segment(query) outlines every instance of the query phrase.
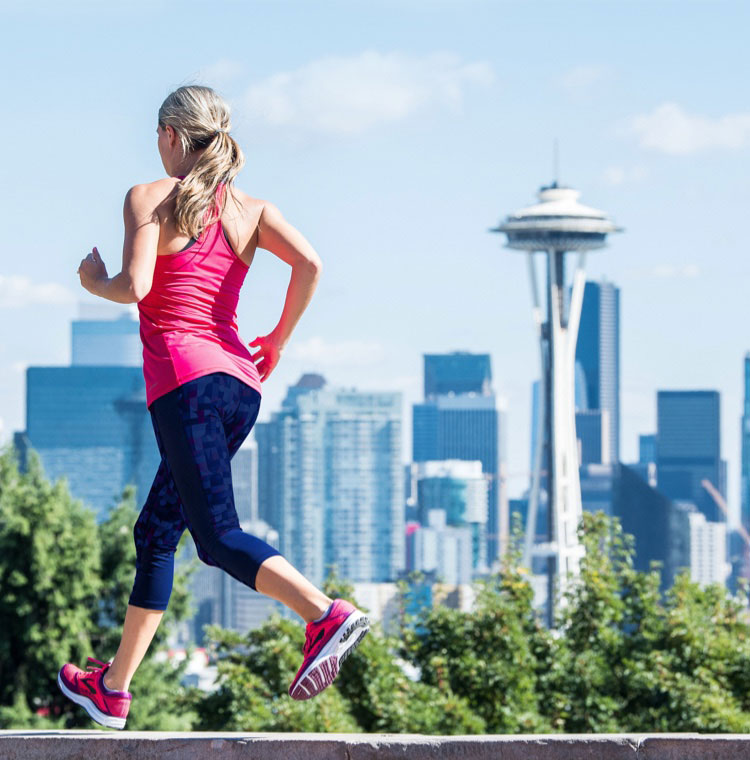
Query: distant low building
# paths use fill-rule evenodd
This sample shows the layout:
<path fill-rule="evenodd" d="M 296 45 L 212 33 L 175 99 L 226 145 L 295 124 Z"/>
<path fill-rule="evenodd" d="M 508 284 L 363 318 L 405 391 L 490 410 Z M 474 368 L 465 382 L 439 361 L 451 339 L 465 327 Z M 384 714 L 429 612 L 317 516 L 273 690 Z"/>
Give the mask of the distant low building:
<path fill-rule="evenodd" d="M 705 515 L 696 510 L 688 515 L 690 527 L 690 565 L 691 579 L 701 585 L 716 583 L 724 586 L 731 571 L 731 566 L 727 560 L 727 527 L 725 522 L 711 522 L 706 520 Z"/>

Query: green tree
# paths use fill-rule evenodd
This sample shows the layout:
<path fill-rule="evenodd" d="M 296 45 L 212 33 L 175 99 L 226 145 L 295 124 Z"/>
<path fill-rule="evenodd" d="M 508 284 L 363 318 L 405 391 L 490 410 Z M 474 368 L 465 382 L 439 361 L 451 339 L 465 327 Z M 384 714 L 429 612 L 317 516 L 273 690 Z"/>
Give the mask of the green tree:
<path fill-rule="evenodd" d="M 549 670 L 541 685 L 548 697 L 544 700 L 554 728 L 572 732 L 613 732 L 618 730 L 618 720 L 623 711 L 623 659 L 628 651 L 625 632 L 628 602 L 636 606 L 643 601 L 631 583 L 639 575 L 632 570 L 632 537 L 623 534 L 617 521 L 610 520 L 600 512 L 595 515 L 585 513 L 579 536 L 587 551 L 581 561 L 580 579 L 574 582 L 558 607 L 556 651 Z M 656 600 L 645 612 L 650 626 Z M 637 652 L 632 652 L 633 660 L 637 660 Z"/>
<path fill-rule="evenodd" d="M 527 572 L 520 565 L 520 531 L 517 527 L 500 573 L 475 584 L 476 594 L 475 608 L 471 613 L 439 606 L 425 609 L 418 617 L 416 625 L 404 626 L 403 635 L 406 656 L 421 669 L 422 682 L 462 697 L 475 715 L 480 716 L 489 733 L 530 732 L 550 730 L 540 713 L 537 686 L 540 673 L 548 667 L 553 644 L 549 633 L 542 625 L 533 607 L 533 592 L 527 578 Z"/>
<path fill-rule="evenodd" d="M 580 535 L 586 549 L 579 580 L 572 585 L 559 612 L 555 656 L 540 686 L 546 711 L 554 727 L 568 732 L 685 731 L 745 732 L 750 730 L 748 703 L 750 644 L 748 625 L 742 617 L 743 601 L 730 596 L 722 586 L 714 585 L 703 588 L 690 581 L 688 572 L 679 573 L 671 590 L 664 596 L 660 595 L 658 564 L 646 573 L 633 568 L 633 537 L 623 533 L 618 520 L 599 514 L 584 513 Z"/>
<path fill-rule="evenodd" d="M 25 473 L 19 471 L 15 450 L 9 447 L 0 456 L 0 705 L 7 708 L 15 703 L 20 711 L 34 710 L 50 695 L 58 692 L 56 663 L 84 658 L 91 651 L 92 615 L 101 593 L 100 562 L 96 539 L 97 527 L 93 513 L 71 498 L 64 482 L 50 484 L 43 475 L 38 458 L 31 453 Z M 7 709 L 3 717 L 10 719 Z"/>
<path fill-rule="evenodd" d="M 228 730 L 342 732 L 370 731 L 448 733 L 480 732 L 484 726 L 481 719 L 473 715 L 463 699 L 409 679 L 396 659 L 396 642 L 384 635 L 377 624 L 347 660 L 334 684 L 313 700 L 298 702 L 288 697 L 288 687 L 301 663 L 304 628 L 302 623 L 274 616 L 259 629 L 244 635 L 223 630 L 216 626 L 207 627 L 207 645 L 217 660 L 218 688 L 208 696 L 194 690 L 193 697 L 199 720 L 195 727 L 200 730 Z M 332 573 L 323 587 L 330 596 L 353 599 L 352 590 Z"/>
<path fill-rule="evenodd" d="M 134 504 L 134 489 L 129 488 L 99 526 L 92 511 L 71 497 L 64 479 L 52 484 L 44 476 L 38 457 L 30 451 L 24 473 L 19 470 L 16 451 L 11 447 L 0 453 L 0 727 L 91 727 L 90 718 L 61 694 L 56 681 L 58 668 L 67 660 L 84 667 L 89 655 L 104 660 L 114 657 L 135 572 L 135 552 L 132 531 L 137 514 Z M 147 656 L 133 679 L 134 704 L 127 725 L 131 729 L 189 730 L 195 716 L 185 702 L 180 682 L 187 661 L 178 668 Z M 175 572 L 175 586 L 170 604 L 150 650 L 151 656 L 163 643 L 172 624 L 189 614 L 187 582 L 192 567 Z"/>
<path fill-rule="evenodd" d="M 212 626 L 206 626 L 206 645 L 217 663 L 218 689 L 206 695 L 194 689 L 193 696 L 198 719 L 194 727 L 198 730 L 344 732 L 355 732 L 359 730 L 347 704 L 336 689 L 331 687 L 313 700 L 298 702 L 288 697 L 287 690 L 301 662 L 301 652 L 304 636 L 302 627 L 296 623 L 274 615 L 263 626 L 244 635 Z"/>
<path fill-rule="evenodd" d="M 403 650 L 400 640 L 385 634 L 380 623 L 375 623 L 360 645 L 349 656 L 336 681 L 336 686 L 351 705 L 351 710 L 362 730 L 370 732 L 450 734 L 467 734 L 482 733 L 486 727 L 481 717 L 473 712 L 467 699 L 452 691 L 447 682 L 427 683 L 411 679 L 405 670 L 409 663 L 401 657 Z M 328 596 L 354 599 L 353 587 L 340 579 L 333 567 L 323 587 Z"/>

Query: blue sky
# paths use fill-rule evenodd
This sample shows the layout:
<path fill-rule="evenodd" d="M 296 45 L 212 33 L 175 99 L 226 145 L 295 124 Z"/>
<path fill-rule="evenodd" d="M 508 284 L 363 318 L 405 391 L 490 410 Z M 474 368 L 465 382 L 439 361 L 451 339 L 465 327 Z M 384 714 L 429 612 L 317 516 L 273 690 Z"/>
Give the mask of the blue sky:
<path fill-rule="evenodd" d="M 24 426 L 24 368 L 30 364 L 66 364 L 70 355 L 69 323 L 84 299 L 75 272 L 79 260 L 96 244 L 113 274 L 118 268 L 122 243 L 122 201 L 129 186 L 164 176 L 156 148 L 155 114 L 163 98 L 179 84 L 198 82 L 217 87 L 234 106 L 234 132 L 248 160 L 237 184 L 253 196 L 273 201 L 313 244 L 325 264 L 320 285 L 277 369 L 265 385 L 260 420 L 267 419 L 303 371 L 322 372 L 331 384 L 404 392 L 404 458 L 410 453 L 410 405 L 421 398 L 422 353 L 461 350 L 491 353 L 496 389 L 508 399 L 510 494 L 521 493 L 528 467 L 530 386 L 538 371 L 525 262 L 487 230 L 508 213 L 533 201 L 539 186 L 552 180 L 552 140 L 560 140 L 560 180 L 582 191 L 581 202 L 607 211 L 626 230 L 589 258 L 589 277 L 606 277 L 621 287 L 622 450 L 625 461 L 636 458 L 637 434 L 655 429 L 655 389 L 714 388 L 722 392 L 723 455 L 729 460 L 730 502 L 737 509 L 743 355 L 749 348 L 745 295 L 750 277 L 744 222 L 748 214 L 750 4 L 723 0 L 546 2 L 404 0 L 379 2 L 73 2 L 0 3 L 5 40 L 0 59 L 6 72 L 1 197 L 6 222 L 0 248 L 0 415 L 3 439 Z M 274 328 L 284 300 L 290 270 L 269 252 L 257 252 L 239 310 L 240 330 L 248 342 Z"/>

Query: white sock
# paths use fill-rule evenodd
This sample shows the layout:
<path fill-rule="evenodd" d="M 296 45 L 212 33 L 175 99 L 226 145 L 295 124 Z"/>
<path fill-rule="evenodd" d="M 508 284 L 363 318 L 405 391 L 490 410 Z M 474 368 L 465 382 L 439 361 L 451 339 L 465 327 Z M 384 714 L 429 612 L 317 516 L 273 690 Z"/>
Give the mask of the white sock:
<path fill-rule="evenodd" d="M 312 621 L 313 622 L 315 623 L 320 622 L 327 617 L 333 605 L 333 603 L 331 603 L 324 613 L 318 618 Z"/>

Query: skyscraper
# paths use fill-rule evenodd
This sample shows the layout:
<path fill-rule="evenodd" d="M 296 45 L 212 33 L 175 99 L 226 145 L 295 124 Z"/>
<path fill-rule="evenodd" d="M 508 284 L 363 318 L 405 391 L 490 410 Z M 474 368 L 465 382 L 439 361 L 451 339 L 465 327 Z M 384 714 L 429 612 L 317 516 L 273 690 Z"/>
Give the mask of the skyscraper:
<path fill-rule="evenodd" d="M 642 571 L 649 571 L 651 562 L 656 561 L 661 563 L 661 588 L 666 589 L 672 585 L 676 573 L 683 568 L 691 568 L 691 534 L 689 516 L 697 510 L 691 503 L 670 500 L 665 495 L 645 481 L 635 468 L 618 463 L 606 465 L 596 464 L 584 465 L 581 469 L 581 485 L 584 510 L 592 512 L 601 511 L 618 519 L 624 531 L 634 537 L 635 543 L 634 567 Z"/>
<path fill-rule="evenodd" d="M 608 410 L 593 409 L 585 411 L 576 411 L 576 432 L 579 443 L 580 459 L 580 465 L 597 464 L 609 464 L 611 460 L 609 448 L 611 442 Z"/>
<path fill-rule="evenodd" d="M 146 404 L 144 379 L 138 357 L 133 351 L 133 338 L 138 336 L 138 323 L 126 313 L 116 313 L 112 319 L 76 320 L 73 324 L 73 365 L 57 367 L 28 367 L 26 377 L 26 432 L 15 437 L 16 441 L 37 451 L 47 476 L 52 479 L 67 478 L 72 495 L 88 505 L 102 518 L 127 485 L 135 484 L 138 504 L 143 503 L 156 473 L 160 458 Z"/>
<path fill-rule="evenodd" d="M 353 582 L 381 582 L 395 580 L 404 565 L 404 473 L 401 461 L 401 430 L 402 396 L 400 392 L 370 392 L 327 387 L 321 375 L 306 374 L 288 392 L 280 410 L 273 413 L 270 422 L 255 424 L 259 453 L 259 515 L 280 533 L 280 551 L 305 575 L 316 583 L 322 582 L 327 565 L 335 564 L 340 575 Z"/>
<path fill-rule="evenodd" d="M 745 530 L 750 531 L 750 351 L 744 357 L 744 404 L 741 422 L 741 523 Z"/>
<path fill-rule="evenodd" d="M 413 433 L 412 460 L 417 463 L 432 460 L 480 460 L 483 471 L 490 481 L 487 529 L 487 563 L 492 566 L 509 531 L 504 469 L 506 460 L 504 448 L 505 422 L 505 400 L 496 396 L 491 386 L 490 355 L 456 351 L 448 354 L 424 354 L 425 401 L 413 406 Z"/>
<path fill-rule="evenodd" d="M 726 464 L 720 458 L 720 396 L 718 391 L 657 391 L 657 418 L 656 467 L 659 490 L 672 500 L 691 501 L 712 522 L 723 522 L 726 518 L 714 500 L 702 485 L 702 480 L 707 479 L 726 499 Z"/>
<path fill-rule="evenodd" d="M 637 570 L 648 571 L 652 561 L 661 562 L 661 586 L 663 590 L 672 586 L 675 576 L 681 569 L 690 567 L 691 538 L 689 516 L 693 509 L 692 505 L 668 499 L 661 491 L 651 487 L 630 467 L 616 463 L 613 467 L 616 476 L 613 483 L 613 514 L 618 517 L 624 531 L 634 536 L 635 540 L 634 566 Z"/>
<path fill-rule="evenodd" d="M 620 391 L 619 288 L 605 280 L 600 283 L 589 281 L 585 284 L 579 332 L 576 348 L 576 364 L 582 368 L 585 385 L 585 396 L 588 410 L 599 410 L 603 413 L 602 418 L 607 420 L 609 444 L 607 448 L 610 460 L 614 462 L 619 461 L 620 412 Z"/>

